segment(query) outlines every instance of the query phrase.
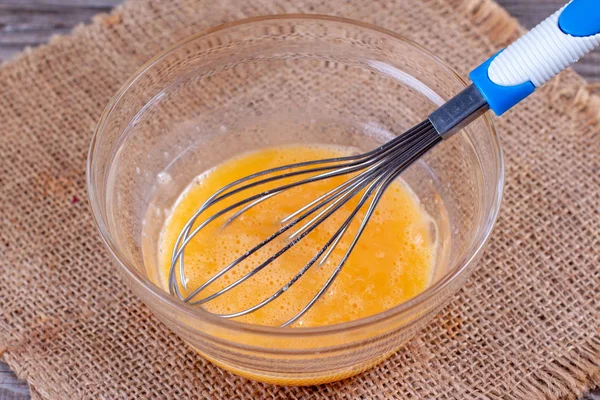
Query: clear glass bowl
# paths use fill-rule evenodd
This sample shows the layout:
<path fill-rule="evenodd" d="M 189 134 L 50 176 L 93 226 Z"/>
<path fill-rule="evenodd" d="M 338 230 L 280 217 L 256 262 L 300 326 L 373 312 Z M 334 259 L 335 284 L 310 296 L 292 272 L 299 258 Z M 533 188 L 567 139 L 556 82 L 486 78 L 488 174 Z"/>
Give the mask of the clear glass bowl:
<path fill-rule="evenodd" d="M 404 180 L 410 185 L 436 223 L 434 229 L 438 240 L 434 280 L 426 291 L 409 301 L 372 317 L 336 325 L 313 328 L 281 328 L 250 325 L 219 318 L 178 301 L 157 285 L 157 241 L 168 209 L 196 175 L 243 151 L 289 143 L 314 142 L 352 146 L 367 150 L 386 141 L 424 119 L 434 109 L 467 85 L 459 76 L 429 52 L 399 36 L 376 27 L 337 18 L 313 16 L 275 16 L 227 24 L 191 37 L 152 60 L 124 85 L 104 111 L 91 145 L 88 167 L 88 187 L 92 209 L 100 231 L 123 278 L 155 315 L 205 358 L 226 369 L 249 378 L 277 384 L 314 384 L 340 379 L 359 373 L 392 354 L 421 329 L 463 284 L 475 266 L 496 219 L 503 188 L 503 160 L 498 138 L 488 115 L 472 123 L 467 129 L 442 143 L 402 175 Z"/>

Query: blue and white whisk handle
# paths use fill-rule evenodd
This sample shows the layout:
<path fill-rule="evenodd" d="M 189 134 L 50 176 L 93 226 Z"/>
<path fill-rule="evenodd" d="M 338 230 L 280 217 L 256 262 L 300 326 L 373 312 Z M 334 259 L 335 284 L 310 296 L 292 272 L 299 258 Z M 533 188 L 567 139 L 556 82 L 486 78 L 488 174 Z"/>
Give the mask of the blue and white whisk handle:
<path fill-rule="evenodd" d="M 493 56 L 470 73 L 471 80 L 486 100 L 490 108 L 499 116 L 522 100 L 558 73 L 581 58 L 600 44 L 600 0 L 573 0 L 509 46 Z"/>

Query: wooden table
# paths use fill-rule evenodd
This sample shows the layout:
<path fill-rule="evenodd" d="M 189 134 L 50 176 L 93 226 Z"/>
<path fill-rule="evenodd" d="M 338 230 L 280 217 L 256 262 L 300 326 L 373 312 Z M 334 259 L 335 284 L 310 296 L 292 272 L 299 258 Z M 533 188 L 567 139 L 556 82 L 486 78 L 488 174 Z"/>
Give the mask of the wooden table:
<path fill-rule="evenodd" d="M 83 22 L 89 22 L 95 14 L 109 11 L 123 0 L 0 0 L 0 61 L 9 59 L 27 46 L 34 46 L 47 42 L 52 35 L 69 33 L 74 26 Z M 559 8 L 567 0 L 496 0 L 502 5 L 525 26 L 530 28 Z M 17 379 L 5 363 L 0 362 L 0 400 L 22 400 L 29 399 L 27 384 Z M 600 51 L 595 51 L 574 67 L 580 74 L 590 81 L 600 81 Z M 585 400 L 600 400 L 600 388 L 585 397 Z"/>

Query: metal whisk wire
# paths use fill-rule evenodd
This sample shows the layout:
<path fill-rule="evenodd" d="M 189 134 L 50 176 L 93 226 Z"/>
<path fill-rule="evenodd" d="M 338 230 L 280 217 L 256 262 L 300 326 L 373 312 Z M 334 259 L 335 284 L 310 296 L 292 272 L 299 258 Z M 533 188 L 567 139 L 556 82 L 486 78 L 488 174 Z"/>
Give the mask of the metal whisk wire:
<path fill-rule="evenodd" d="M 525 98 L 554 75 L 600 45 L 600 34 L 597 23 L 598 9 L 592 1 L 572 0 L 569 3 L 503 51 L 493 56 L 470 73 L 473 83 L 430 114 L 427 119 L 384 145 L 365 154 L 299 163 L 263 171 L 238 180 L 222 188 L 209 198 L 194 214 L 183 228 L 174 245 L 168 283 L 170 293 L 189 303 L 200 306 L 239 285 L 257 273 L 295 245 L 352 198 L 362 193 L 358 203 L 336 232 L 304 267 L 290 281 L 274 294 L 253 307 L 238 312 L 219 315 L 224 318 L 232 318 L 250 313 L 266 305 L 284 293 L 318 261 L 324 262 L 337 245 L 360 210 L 371 199 L 357 231 L 348 249 L 326 282 L 305 307 L 282 326 L 287 326 L 298 320 L 329 288 L 343 267 L 363 232 L 385 190 L 404 170 L 438 143 L 456 133 L 491 108 L 499 116 Z M 246 252 L 186 296 L 182 294 L 180 287 L 187 291 L 184 257 L 185 247 L 205 226 L 228 213 L 233 212 L 225 224 L 230 223 L 251 208 L 289 189 L 312 182 L 355 173 L 353 177 L 284 218 L 279 229 L 265 240 Z M 194 300 L 207 286 L 278 237 L 307 219 L 290 237 L 283 247 L 241 278 L 215 293 L 199 300 Z M 313 175 L 295 182 L 268 189 L 227 206 L 208 217 L 194 227 L 199 217 L 210 208 L 238 193 L 270 183 L 307 174 Z"/>
<path fill-rule="evenodd" d="M 325 283 L 303 309 L 281 326 L 289 326 L 306 313 L 334 282 L 355 247 L 385 190 L 404 170 L 442 139 L 430 122 L 426 120 L 380 147 L 364 154 L 291 164 L 259 172 L 235 181 L 216 192 L 200 206 L 183 228 L 174 246 L 168 283 L 170 292 L 189 304 L 200 306 L 218 297 L 241 284 L 265 268 L 299 242 L 352 198 L 363 192 L 356 206 L 335 233 L 298 272 L 294 277 L 273 294 L 257 304 L 242 311 L 217 315 L 224 318 L 233 318 L 249 314 L 277 299 L 293 285 L 318 261 L 323 264 L 338 244 L 359 212 L 372 197 L 359 227 L 346 252 Z M 355 175 L 284 218 L 279 229 L 267 238 L 240 256 L 186 296 L 181 291 L 180 286 L 187 291 L 184 257 L 186 245 L 207 225 L 230 212 L 235 212 L 223 226 L 228 224 L 254 206 L 294 187 L 330 178 L 355 173 Z M 234 282 L 212 294 L 198 300 L 194 300 L 203 290 L 265 246 L 311 216 L 309 220 L 289 236 L 286 244 L 256 267 Z M 265 190 L 220 209 L 197 224 L 199 217 L 210 208 L 238 193 L 280 180 L 307 175 L 312 175 L 304 179 Z"/>

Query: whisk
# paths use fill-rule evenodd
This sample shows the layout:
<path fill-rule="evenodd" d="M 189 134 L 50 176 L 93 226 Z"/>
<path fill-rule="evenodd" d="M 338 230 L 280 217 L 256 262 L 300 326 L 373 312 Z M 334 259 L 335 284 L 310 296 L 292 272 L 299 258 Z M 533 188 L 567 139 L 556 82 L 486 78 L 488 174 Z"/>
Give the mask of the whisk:
<path fill-rule="evenodd" d="M 322 297 L 335 280 L 354 249 L 386 189 L 404 171 L 432 148 L 458 131 L 490 109 L 499 116 L 522 100 L 552 77 L 600 44 L 600 4 L 595 0 L 573 0 L 504 50 L 493 56 L 470 73 L 472 84 L 429 115 L 427 119 L 378 148 L 363 154 L 297 163 L 258 172 L 235 181 L 220 189 L 201 205 L 182 229 L 174 245 L 168 279 L 169 292 L 190 304 L 200 306 L 220 296 L 248 280 L 298 243 L 351 199 L 358 198 L 356 205 L 332 236 L 298 272 L 280 289 L 254 306 L 241 311 L 217 315 L 224 318 L 241 317 L 267 305 L 282 295 L 316 264 L 324 264 L 356 218 L 364 211 L 349 246 L 325 282 L 303 308 L 281 326 L 287 326 L 298 320 Z M 185 248 L 195 236 L 210 223 L 220 218 L 226 219 L 225 227 L 251 208 L 285 191 L 310 183 L 347 175 L 347 180 L 323 194 L 281 220 L 279 227 L 274 233 L 227 265 L 197 288 L 188 288 L 185 272 Z M 256 267 L 222 289 L 203 297 L 202 293 L 217 280 L 282 235 L 287 235 L 288 239 L 280 249 L 267 257 Z M 231 204 L 231 197 L 251 190 L 259 192 Z M 276 181 L 283 181 L 279 186 L 272 186 Z"/>

